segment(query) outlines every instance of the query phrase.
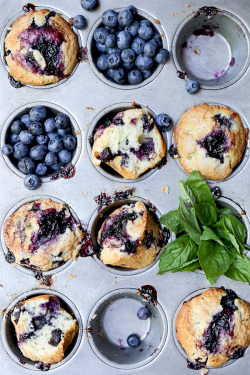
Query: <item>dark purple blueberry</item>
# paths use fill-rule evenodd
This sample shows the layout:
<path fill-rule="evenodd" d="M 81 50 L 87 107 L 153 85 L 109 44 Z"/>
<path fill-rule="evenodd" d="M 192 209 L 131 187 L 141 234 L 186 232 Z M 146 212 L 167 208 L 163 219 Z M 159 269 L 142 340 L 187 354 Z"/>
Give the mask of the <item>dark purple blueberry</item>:
<path fill-rule="evenodd" d="M 146 114 L 144 114 L 143 117 L 143 130 L 147 132 L 149 132 L 154 128 L 154 124 L 152 120 L 152 122 L 150 122 L 150 119 L 148 115 Z"/>
<path fill-rule="evenodd" d="M 157 303 L 157 292 L 155 288 L 153 286 L 149 285 L 143 285 L 139 290 L 140 295 L 145 299 L 150 302 L 152 302 L 155 306 Z"/>
<path fill-rule="evenodd" d="M 236 116 L 237 115 L 235 114 L 234 114 L 230 116 L 230 118 L 224 117 L 226 116 L 220 116 L 222 115 L 218 114 L 214 116 L 215 121 L 221 126 L 226 126 L 230 129 L 232 125 L 231 119 L 232 121 Z M 233 115 L 234 115 L 235 115 L 234 117 Z"/>
<path fill-rule="evenodd" d="M 21 120 L 15 120 L 11 125 L 10 129 L 13 134 L 17 134 L 18 135 L 21 131 L 25 129 L 25 127 L 24 122 L 23 124 Z"/>
<path fill-rule="evenodd" d="M 99 70 L 100 71 L 104 71 L 108 69 L 108 54 L 104 53 L 100 55 L 97 60 L 97 67 Z"/>
<path fill-rule="evenodd" d="M 118 22 L 121 27 L 125 27 L 131 25 L 133 21 L 133 15 L 129 9 L 127 8 L 119 12 L 118 18 Z"/>
<path fill-rule="evenodd" d="M 40 179 L 34 174 L 30 174 L 25 177 L 24 182 L 25 187 L 29 189 L 29 190 L 33 190 L 37 189 L 40 185 Z"/>
<path fill-rule="evenodd" d="M 143 243 L 144 246 L 149 249 L 152 245 L 154 243 L 154 239 L 153 232 L 151 231 L 148 232 L 147 230 L 144 236 Z"/>
<path fill-rule="evenodd" d="M 6 156 L 8 156 L 12 154 L 13 152 L 13 147 L 10 145 L 8 144 L 4 144 L 6 145 L 3 145 L 2 149 L 2 153 Z"/>
<path fill-rule="evenodd" d="M 141 71 L 137 69 L 133 69 L 135 70 L 131 70 L 128 74 L 128 80 L 130 84 L 135 85 L 141 83 L 143 78 L 142 75 Z"/>
<path fill-rule="evenodd" d="M 150 69 L 152 68 L 154 64 L 154 60 L 146 55 L 145 54 L 141 54 L 136 58 L 135 63 L 138 68 L 138 69 L 143 70 Z"/>
<path fill-rule="evenodd" d="M 197 92 L 200 88 L 200 84 L 199 83 L 196 79 L 188 78 L 185 83 L 185 87 L 188 93 L 193 94 Z"/>
<path fill-rule="evenodd" d="M 104 12 L 102 16 L 102 21 L 104 25 L 105 26 L 109 28 L 115 28 L 118 22 L 118 14 L 113 10 L 108 10 Z"/>
<path fill-rule="evenodd" d="M 142 38 L 138 37 L 136 37 L 133 41 L 131 47 L 137 55 L 139 55 L 143 54 L 145 45 L 146 43 Z"/>
<path fill-rule="evenodd" d="M 218 186 L 214 186 L 216 187 L 211 188 L 212 195 L 214 199 L 216 199 L 220 198 L 222 193 L 221 194 L 221 190 Z"/>
<path fill-rule="evenodd" d="M 85 17 L 82 15 L 78 15 L 74 17 L 72 22 L 74 27 L 78 29 L 84 29 L 84 26 L 85 28 L 87 22 Z"/>
<path fill-rule="evenodd" d="M 164 113 L 160 113 L 162 114 L 157 115 L 154 120 L 155 120 L 156 125 L 160 128 L 161 131 L 167 131 L 171 128 L 172 124 L 171 118 L 166 114 Z"/>
<path fill-rule="evenodd" d="M 132 42 L 132 38 L 130 33 L 128 31 L 122 30 L 117 35 L 117 47 L 121 50 L 123 50 L 129 48 Z"/>
<path fill-rule="evenodd" d="M 190 361 L 187 358 L 187 367 L 190 369 L 194 370 L 198 370 L 203 369 L 206 365 L 206 363 L 205 362 L 201 362 L 197 360 L 195 363 Z"/>
<path fill-rule="evenodd" d="M 176 157 L 174 156 L 178 156 L 178 151 L 176 145 L 172 144 L 169 149 L 168 151 L 171 157 L 174 158 Z"/>
<path fill-rule="evenodd" d="M 138 33 L 139 37 L 146 41 L 152 38 L 154 33 L 151 23 L 148 21 L 149 22 L 140 23 L 140 28 L 139 26 Z"/>
<path fill-rule="evenodd" d="M 52 312 L 59 311 L 60 309 L 60 302 L 58 298 L 53 296 L 50 296 L 49 299 L 48 305 L 48 309 Z M 59 215 L 55 216 L 58 218 L 59 218 Z"/>
<path fill-rule="evenodd" d="M 14 150 L 13 154 L 14 158 L 15 158 L 19 160 L 25 157 L 29 154 L 29 147 L 26 145 L 20 142 L 17 142 L 14 146 Z"/>
<path fill-rule="evenodd" d="M 81 5 L 84 10 L 91 10 L 97 7 L 98 4 L 98 0 L 81 0 Z"/>
<path fill-rule="evenodd" d="M 108 48 L 114 48 L 116 45 L 116 38 L 115 34 L 111 34 L 107 36 L 105 44 Z M 105 50 L 104 52 L 106 52 Z"/>
<path fill-rule="evenodd" d="M 48 134 L 49 133 L 53 132 L 56 128 L 55 119 L 53 118 L 48 118 L 44 123 L 45 130 Z"/>
<path fill-rule="evenodd" d="M 119 84 L 123 84 L 125 81 L 125 73 L 123 68 L 119 68 L 115 71 L 114 76 L 114 78 L 113 78 L 115 82 L 117 82 Z"/>
<path fill-rule="evenodd" d="M 131 25 L 125 28 L 125 30 L 129 32 L 130 33 L 132 37 L 136 37 L 138 33 L 139 26 L 140 26 L 138 21 L 134 21 Z"/>
<path fill-rule="evenodd" d="M 39 163 L 36 168 L 35 173 L 39 176 L 45 176 L 47 172 L 48 168 L 47 167 L 44 163 Z"/>
<path fill-rule="evenodd" d="M 23 144 L 27 144 L 28 145 L 32 144 L 34 140 L 34 136 L 28 131 L 26 130 L 22 130 L 24 131 L 21 131 L 19 135 L 19 139 Z"/>
<path fill-rule="evenodd" d="M 14 144 L 18 142 L 19 140 L 19 135 L 15 134 L 11 134 L 11 138 L 10 139 L 12 144 Z"/>
<path fill-rule="evenodd" d="M 114 156 L 111 151 L 110 148 L 105 148 L 98 156 L 97 158 L 103 162 L 107 162 L 113 159 L 114 157 Z"/>
<path fill-rule="evenodd" d="M 130 48 L 126 48 L 128 49 L 124 49 L 121 54 L 121 58 L 124 63 L 127 64 L 129 63 L 130 64 L 134 62 L 135 60 L 136 55 L 135 54 L 134 50 Z"/>
<path fill-rule="evenodd" d="M 18 166 L 19 171 L 27 175 L 28 174 L 35 172 L 36 166 L 35 161 L 30 158 L 24 158 L 20 160 L 19 159 Z"/>
<path fill-rule="evenodd" d="M 229 149 L 228 144 L 228 140 L 226 134 L 223 130 L 214 130 L 209 134 L 201 140 L 197 142 L 201 147 L 205 148 L 207 156 L 214 158 L 219 159 L 221 163 L 224 163 L 224 153 L 228 151 Z"/>
<path fill-rule="evenodd" d="M 21 258 L 20 264 L 23 265 L 30 266 L 30 262 L 29 258 L 23 258 L 22 260 Z"/>
<path fill-rule="evenodd" d="M 63 143 L 62 139 L 50 139 L 50 141 L 48 145 L 48 147 L 49 151 L 57 153 L 61 151 L 63 148 Z"/>
<path fill-rule="evenodd" d="M 45 120 L 45 119 L 47 115 L 47 111 L 45 107 L 43 106 L 36 106 L 32 108 L 31 109 L 29 113 L 30 118 L 32 122 L 39 122 Z"/>
<path fill-rule="evenodd" d="M 47 144 L 49 139 L 47 135 L 38 135 L 37 137 L 36 135 L 36 140 L 38 144 L 43 145 Z"/>
<path fill-rule="evenodd" d="M 245 352 L 245 349 L 242 348 L 238 348 L 234 353 L 232 359 L 237 359 L 243 357 Z"/>
<path fill-rule="evenodd" d="M 63 137 L 67 134 L 72 132 L 72 128 L 70 126 L 64 129 L 58 129 L 57 132 L 61 137 Z"/>
<path fill-rule="evenodd" d="M 148 320 L 146 319 L 150 318 L 151 314 L 151 312 L 148 307 L 142 307 L 137 311 L 137 315 L 140 320 Z"/>
<path fill-rule="evenodd" d="M 36 316 L 33 318 L 32 319 L 32 324 L 34 325 L 34 329 L 36 330 L 40 329 L 45 325 L 47 324 L 47 320 L 45 316 L 46 315 L 39 315 L 41 316 Z"/>
<path fill-rule="evenodd" d="M 163 64 L 167 62 L 170 56 L 170 54 L 168 50 L 163 48 L 161 48 L 158 52 L 155 57 L 155 61 L 160 64 Z"/>
<path fill-rule="evenodd" d="M 72 135 L 68 134 L 70 135 L 66 135 L 63 139 L 63 142 L 66 149 L 69 150 L 74 150 L 76 147 L 76 138 Z"/>
<path fill-rule="evenodd" d="M 14 318 L 15 325 L 16 324 L 17 324 L 20 318 L 21 313 L 21 309 L 19 303 L 15 308 L 12 314 L 12 318 Z"/>
<path fill-rule="evenodd" d="M 9 251 L 5 254 L 5 260 L 9 263 L 14 263 L 16 259 L 15 258 L 15 254 L 14 256 L 13 252 Z"/>
<path fill-rule="evenodd" d="M 106 41 L 107 36 L 109 35 L 109 31 L 106 28 L 102 27 L 97 29 L 96 29 L 94 33 L 94 38 L 96 42 L 104 45 Z"/>
<path fill-rule="evenodd" d="M 137 158 L 138 158 L 141 162 L 143 158 L 146 158 L 148 160 L 150 160 L 150 156 L 149 155 L 155 150 L 154 143 L 152 138 L 147 138 L 149 139 L 145 139 L 145 140 L 138 148 L 138 149 L 131 148 L 130 151 L 134 154 L 135 154 Z"/>
<path fill-rule="evenodd" d="M 31 120 L 29 114 L 25 114 L 21 117 L 21 121 L 25 124 L 26 128 L 30 128 L 28 127 L 30 126 L 32 121 Z"/>
<path fill-rule="evenodd" d="M 50 364 L 46 364 L 40 361 L 35 363 L 35 367 L 39 370 L 43 371 L 44 372 L 49 370 L 50 368 Z"/>
<path fill-rule="evenodd" d="M 58 153 L 58 156 L 61 163 L 67 164 L 71 161 L 72 157 L 72 156 L 71 152 L 65 149 L 64 149 L 62 150 Z"/>
<path fill-rule="evenodd" d="M 35 136 L 43 134 L 44 130 L 44 127 L 42 123 L 38 122 L 32 122 L 29 128 L 30 133 Z"/>
<path fill-rule="evenodd" d="M 52 335 L 49 341 L 49 344 L 56 347 L 60 343 L 62 335 L 62 331 L 59 329 L 55 329 L 52 331 Z"/>
<path fill-rule="evenodd" d="M 45 164 L 46 166 L 50 166 L 57 163 L 58 162 L 58 158 L 56 153 L 52 152 L 48 152 L 45 157 Z"/>
<path fill-rule="evenodd" d="M 33 146 L 30 151 L 30 157 L 34 160 L 43 160 L 48 151 L 48 149 L 46 145 L 35 145 L 37 146 Z"/>
<path fill-rule="evenodd" d="M 132 348 L 135 348 L 139 346 L 140 344 L 140 340 L 139 336 L 135 334 L 130 334 L 132 335 L 128 336 L 127 340 L 127 344 Z"/>
<path fill-rule="evenodd" d="M 70 124 L 70 119 L 68 115 L 64 113 L 59 113 L 55 118 L 55 123 L 57 128 L 59 129 L 63 129 L 67 128 Z"/>

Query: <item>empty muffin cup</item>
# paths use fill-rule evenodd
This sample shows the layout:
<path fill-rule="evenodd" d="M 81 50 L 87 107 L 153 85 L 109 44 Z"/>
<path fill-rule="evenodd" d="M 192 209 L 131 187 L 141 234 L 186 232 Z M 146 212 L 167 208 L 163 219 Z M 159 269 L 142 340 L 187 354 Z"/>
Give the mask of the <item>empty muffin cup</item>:
<path fill-rule="evenodd" d="M 120 289 L 112 291 L 101 298 L 92 309 L 88 320 L 89 326 L 88 333 L 89 343 L 94 352 L 102 361 L 111 366 L 122 369 L 133 369 L 141 367 L 147 364 L 157 357 L 164 345 L 167 337 L 168 325 L 166 316 L 160 304 L 155 305 L 146 301 L 139 295 L 137 289 Z M 151 316 L 144 320 L 138 319 L 137 312 L 142 307 L 148 307 Z M 138 335 L 140 343 L 137 347 L 132 347 L 127 344 L 127 337 L 133 334 Z"/>
<path fill-rule="evenodd" d="M 187 73 L 191 77 L 197 79 L 200 83 L 202 88 L 207 89 L 221 89 L 233 84 L 244 74 L 248 67 L 250 59 L 249 48 L 249 33 L 243 22 L 235 15 L 230 12 L 212 7 L 202 7 L 194 15 L 184 20 L 178 28 L 173 39 L 173 57 L 177 70 Z"/>
<path fill-rule="evenodd" d="M 15 331 L 14 327 L 11 321 L 11 314 L 15 306 L 20 302 L 33 297 L 41 295 L 51 294 L 56 296 L 60 301 L 62 308 L 66 310 L 75 320 L 76 318 L 79 328 L 78 332 L 73 341 L 68 348 L 65 353 L 64 359 L 62 361 L 52 365 L 50 367 L 51 370 L 55 369 L 67 363 L 73 356 L 76 352 L 82 340 L 82 336 L 83 328 L 82 322 L 80 314 L 78 310 L 74 304 L 69 298 L 62 294 L 56 291 L 52 290 L 41 289 L 37 289 L 29 292 L 24 293 L 15 299 L 7 308 L 3 316 L 1 327 L 1 336 L 3 345 L 10 358 L 14 360 L 20 366 L 27 370 L 35 370 L 39 371 L 34 362 L 24 356 L 18 347 L 17 342 Z"/>

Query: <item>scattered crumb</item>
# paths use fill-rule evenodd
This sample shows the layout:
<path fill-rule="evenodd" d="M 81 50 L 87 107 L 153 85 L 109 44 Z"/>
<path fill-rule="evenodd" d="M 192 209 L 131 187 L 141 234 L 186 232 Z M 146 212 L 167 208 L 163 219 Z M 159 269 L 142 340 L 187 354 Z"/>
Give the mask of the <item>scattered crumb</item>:
<path fill-rule="evenodd" d="M 70 26 L 73 26 L 73 17 L 69 19 L 68 22 Z"/>
<path fill-rule="evenodd" d="M 79 131 L 76 130 L 75 133 L 77 135 L 81 134 L 79 132 Z"/>
<path fill-rule="evenodd" d="M 153 19 L 153 22 L 159 24 L 161 24 L 159 20 L 157 19 Z"/>
<path fill-rule="evenodd" d="M 189 8 L 190 6 L 190 4 L 186 4 L 188 5 L 185 7 Z"/>
<path fill-rule="evenodd" d="M 87 335 L 87 339 L 90 339 L 92 337 L 88 336 Z"/>
<path fill-rule="evenodd" d="M 185 18 L 188 18 L 187 14 L 186 16 L 185 14 Z"/>
<path fill-rule="evenodd" d="M 160 34 L 160 37 L 163 37 L 163 34 Z"/>
<path fill-rule="evenodd" d="M 244 210 L 242 210 L 240 214 L 241 215 L 246 215 L 246 211 Z"/>
<path fill-rule="evenodd" d="M 94 110 L 92 111 L 96 110 L 92 107 L 86 107 L 87 110 Z"/>
<path fill-rule="evenodd" d="M 183 13 L 185 13 L 185 10 L 183 10 Z"/>
<path fill-rule="evenodd" d="M 210 372 L 209 371 L 208 369 L 204 369 L 202 370 L 201 371 L 201 375 L 206 375 Z"/>
<path fill-rule="evenodd" d="M 198 55 L 200 54 L 200 50 L 194 49 L 193 48 L 193 52 Z"/>
<path fill-rule="evenodd" d="M 193 13 L 195 13 L 194 9 L 192 12 Z"/>
<path fill-rule="evenodd" d="M 17 264 L 13 263 L 12 262 L 11 267 L 15 267 L 16 265 Z"/>
<path fill-rule="evenodd" d="M 96 312 L 92 317 L 91 320 L 94 320 L 97 316 Z"/>
<path fill-rule="evenodd" d="M 70 273 L 69 276 L 71 278 L 76 278 L 77 276 Z"/>
<path fill-rule="evenodd" d="M 89 61 L 92 61 L 92 58 L 89 58 Z"/>
<path fill-rule="evenodd" d="M 11 30 L 12 28 L 13 27 L 9 26 L 8 25 L 7 30 Z"/>
<path fill-rule="evenodd" d="M 176 15 L 172 14 L 172 18 L 173 17 Z"/>
<path fill-rule="evenodd" d="M 6 313 L 7 308 L 6 308 L 2 310 L 2 315 L 4 315 L 5 311 Z"/>
<path fill-rule="evenodd" d="M 117 281 L 114 281 L 114 284 L 117 284 Z"/>
<path fill-rule="evenodd" d="M 0 287 L 3 287 L 2 283 L 1 285 L 0 283 Z"/>
<path fill-rule="evenodd" d="M 86 127 L 90 126 L 90 123 L 88 123 L 85 125 Z"/>
<path fill-rule="evenodd" d="M 135 106 L 136 102 L 134 100 L 131 104 L 131 107 Z"/>
<path fill-rule="evenodd" d="M 169 186 L 162 186 L 161 190 L 163 191 L 161 192 L 168 194 L 169 192 Z"/>

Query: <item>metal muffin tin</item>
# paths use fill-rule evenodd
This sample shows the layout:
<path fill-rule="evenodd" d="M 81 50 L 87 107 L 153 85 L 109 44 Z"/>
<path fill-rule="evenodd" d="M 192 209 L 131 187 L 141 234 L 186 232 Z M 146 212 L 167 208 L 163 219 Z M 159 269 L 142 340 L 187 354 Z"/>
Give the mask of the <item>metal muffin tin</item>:
<path fill-rule="evenodd" d="M 92 71 L 91 62 L 81 62 L 72 76 L 60 84 L 36 88 L 32 87 L 14 88 L 9 84 L 4 64 L 0 63 L 0 101 L 2 105 L 0 113 L 1 127 L 18 108 L 24 108 L 34 102 L 43 102 L 60 107 L 71 114 L 80 128 L 83 146 L 76 165 L 76 175 L 70 180 L 61 179 L 50 183 L 43 183 L 37 191 L 29 191 L 24 187 L 23 182 L 6 164 L 4 158 L 0 155 L 0 169 L 1 203 L 0 224 L 7 214 L 17 202 L 31 200 L 38 197 L 51 196 L 68 203 L 86 226 L 92 218 L 97 207 L 93 198 L 104 191 L 108 193 L 134 186 L 136 196 L 150 200 L 162 214 L 178 207 L 179 192 L 178 179 L 185 180 L 187 176 L 170 156 L 164 168 L 148 174 L 142 179 L 129 182 L 121 178 L 114 178 L 101 174 L 93 165 L 88 154 L 87 140 L 89 129 L 97 115 L 117 103 L 130 103 L 134 101 L 148 107 L 155 113 L 167 112 L 176 124 L 181 114 L 192 106 L 203 102 L 212 103 L 221 103 L 233 108 L 249 123 L 250 111 L 248 99 L 250 92 L 249 86 L 250 74 L 248 53 L 245 64 L 237 78 L 224 87 L 209 85 L 210 90 L 201 90 L 195 95 L 188 94 L 185 90 L 183 80 L 177 78 L 175 65 L 172 57 L 153 78 L 150 82 L 145 81 L 143 86 L 117 87 L 108 84 Z M 70 308 L 78 310 L 83 324 L 83 336 L 79 342 L 79 346 L 70 360 L 61 362 L 59 369 L 52 367 L 50 372 L 63 374 L 81 374 L 84 370 L 94 375 L 104 374 L 115 375 L 121 374 L 127 367 L 131 375 L 160 374 L 199 374 L 187 368 L 185 359 L 176 346 L 172 332 L 176 310 L 183 300 L 196 291 L 210 286 L 203 273 L 166 273 L 158 277 L 158 262 L 142 272 L 129 275 L 110 272 L 91 257 L 80 258 L 52 276 L 53 283 L 51 288 L 45 286 L 47 292 L 66 296 L 73 304 Z M 119 289 L 133 290 L 150 283 L 157 289 L 162 314 L 166 315 L 165 328 L 166 338 L 158 355 L 151 357 L 152 361 L 142 360 L 139 366 L 130 366 L 129 361 L 121 368 L 116 368 L 97 357 L 87 328 L 95 305 L 109 293 L 117 294 Z M 250 24 L 250 9 L 248 0 L 240 0 L 236 2 L 222 0 L 216 3 L 210 0 L 203 3 L 197 0 L 192 1 L 189 8 L 186 1 L 138 0 L 133 4 L 143 12 L 160 21 L 164 33 L 165 45 L 170 46 L 172 56 L 176 56 L 174 39 L 176 35 L 192 18 L 184 18 L 202 6 L 218 6 L 243 25 L 249 49 L 248 35 Z M 6 263 L 2 249 L 0 255 L 0 309 L 3 313 L 0 317 L 2 321 L 0 348 L 1 374 L 27 374 L 36 369 L 32 364 L 20 364 L 8 354 L 11 345 L 4 337 L 10 326 L 6 325 L 6 308 L 30 293 L 43 293 L 41 284 L 32 276 Z M 88 21 L 88 28 L 79 32 L 83 47 L 90 43 L 90 35 L 105 9 L 117 9 L 117 2 L 113 0 L 100 0 L 100 5 L 95 11 L 87 12 L 81 8 L 80 0 L 74 1 L 45 0 L 37 4 L 41 7 L 55 9 L 71 17 L 78 14 L 84 14 Z M 248 152 L 246 162 L 231 178 L 219 184 L 223 194 L 242 207 L 248 215 L 250 211 L 249 191 L 250 185 Z M 227 366 L 210 370 L 212 374 L 221 375 L 226 374 L 233 375 L 249 373 L 250 350 L 248 349 L 242 358 Z M 1 21 L 1 35 L 5 27 L 27 2 L 23 0 L 11 0 L 2 4 Z M 250 301 L 249 285 L 231 280 L 223 276 L 216 281 L 215 286 L 233 289 L 241 298 Z M 173 129 L 165 135 L 168 148 L 172 141 Z M 129 0 L 124 0 L 119 3 L 119 8 L 134 3 Z M 169 194 L 161 192 L 162 186 L 169 186 Z"/>

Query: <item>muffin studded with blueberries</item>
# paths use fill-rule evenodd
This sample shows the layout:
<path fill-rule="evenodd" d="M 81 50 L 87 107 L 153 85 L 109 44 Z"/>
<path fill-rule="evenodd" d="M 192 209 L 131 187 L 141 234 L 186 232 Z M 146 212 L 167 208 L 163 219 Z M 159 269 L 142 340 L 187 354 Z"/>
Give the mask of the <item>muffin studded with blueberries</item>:
<path fill-rule="evenodd" d="M 79 49 L 77 36 L 64 18 L 52 11 L 45 9 L 39 10 L 32 10 L 23 15 L 16 20 L 11 27 L 5 39 L 5 59 L 10 71 L 10 75 L 16 80 L 25 84 L 38 85 L 44 85 L 54 83 L 71 74 L 77 62 Z"/>
<path fill-rule="evenodd" d="M 247 144 L 248 134 L 248 129 L 245 129 L 239 115 L 226 106 L 210 105 L 204 103 L 191 108 L 180 117 L 180 121 L 175 128 L 174 135 L 174 139 L 177 146 L 179 161 L 185 172 L 190 173 L 195 169 L 204 177 L 215 181 L 226 179 L 240 162 L 242 158 Z"/>
<path fill-rule="evenodd" d="M 4 223 L 4 240 L 10 252 L 5 256 L 7 261 L 15 263 L 42 271 L 46 271 L 58 267 L 72 258 L 75 260 L 81 248 L 82 241 L 84 238 L 84 234 L 79 224 L 75 220 L 71 214 L 68 207 L 62 203 L 53 201 L 48 198 L 27 203 L 18 209 L 18 210 L 8 217 Z"/>

